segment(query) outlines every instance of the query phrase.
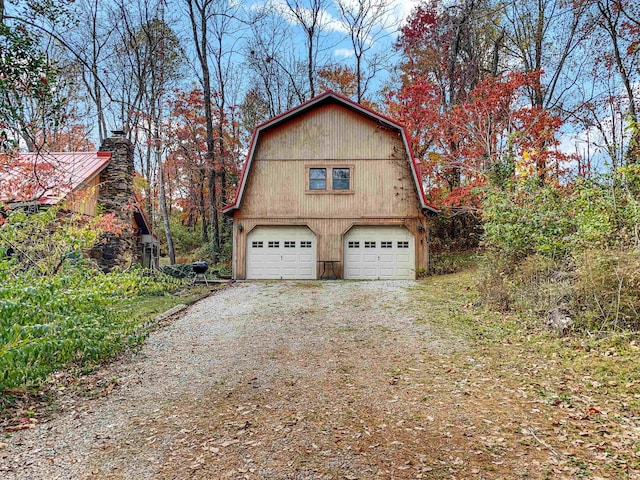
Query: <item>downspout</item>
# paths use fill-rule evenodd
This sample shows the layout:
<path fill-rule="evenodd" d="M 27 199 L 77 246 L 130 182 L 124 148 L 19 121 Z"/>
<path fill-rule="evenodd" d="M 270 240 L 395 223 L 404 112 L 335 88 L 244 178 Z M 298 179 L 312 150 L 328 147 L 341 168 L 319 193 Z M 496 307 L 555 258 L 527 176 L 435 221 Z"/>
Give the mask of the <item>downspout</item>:
<path fill-rule="evenodd" d="M 238 247 L 237 242 L 238 242 L 237 233 L 237 224 L 235 218 L 235 214 L 232 223 L 232 279 L 237 281 L 237 268 L 238 256 L 237 251 Z"/>
<path fill-rule="evenodd" d="M 430 259 L 430 225 L 428 220 L 428 216 L 425 216 L 425 223 L 426 253 L 426 274 L 430 274 L 430 264 L 431 266 Z"/>

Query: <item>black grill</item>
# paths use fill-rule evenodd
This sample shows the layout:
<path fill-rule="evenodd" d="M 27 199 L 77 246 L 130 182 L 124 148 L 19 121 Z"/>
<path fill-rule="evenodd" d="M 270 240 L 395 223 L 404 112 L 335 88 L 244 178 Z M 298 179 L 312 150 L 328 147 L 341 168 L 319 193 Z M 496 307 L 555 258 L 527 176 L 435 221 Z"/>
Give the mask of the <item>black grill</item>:
<path fill-rule="evenodd" d="M 209 266 L 207 262 L 202 261 L 192 262 L 192 268 L 194 273 L 199 274 L 205 274 L 208 270 Z"/>

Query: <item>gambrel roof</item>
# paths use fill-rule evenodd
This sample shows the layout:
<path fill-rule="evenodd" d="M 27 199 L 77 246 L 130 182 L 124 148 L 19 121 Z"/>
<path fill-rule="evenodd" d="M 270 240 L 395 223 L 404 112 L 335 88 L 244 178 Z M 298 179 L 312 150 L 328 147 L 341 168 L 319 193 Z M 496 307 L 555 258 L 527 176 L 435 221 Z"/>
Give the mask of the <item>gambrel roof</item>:
<path fill-rule="evenodd" d="M 282 125 L 290 120 L 321 106 L 331 104 L 337 104 L 362 115 L 393 131 L 397 131 L 401 138 L 407 154 L 408 164 L 414 183 L 416 194 L 423 210 L 436 214 L 438 210 L 427 202 L 421 183 L 420 165 L 414 160 L 408 141 L 408 136 L 404 126 L 368 108 L 332 91 L 328 91 L 259 125 L 254 130 L 247 157 L 242 170 L 235 198 L 232 203 L 223 208 L 223 213 L 228 214 L 240 208 L 242 201 L 248 177 L 250 173 L 256 148 L 262 134 L 266 131 Z"/>

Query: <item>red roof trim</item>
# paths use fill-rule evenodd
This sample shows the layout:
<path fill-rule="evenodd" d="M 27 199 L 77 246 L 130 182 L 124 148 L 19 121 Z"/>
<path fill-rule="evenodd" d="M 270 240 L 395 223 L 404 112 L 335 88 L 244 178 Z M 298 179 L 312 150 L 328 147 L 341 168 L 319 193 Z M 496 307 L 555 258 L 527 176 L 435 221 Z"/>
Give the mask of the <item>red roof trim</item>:
<path fill-rule="evenodd" d="M 223 213 L 227 214 L 240 207 L 246 183 L 259 135 L 265 130 L 284 122 L 292 117 L 296 116 L 327 99 L 332 99 L 349 108 L 365 115 L 398 131 L 401 135 L 405 149 L 408 153 L 410 168 L 416 189 L 422 208 L 436 213 L 440 211 L 428 203 L 423 190 L 418 172 L 420 167 L 415 161 L 408 142 L 408 137 L 405 127 L 389 118 L 353 101 L 346 97 L 332 91 L 326 92 L 309 100 L 266 121 L 256 127 L 253 132 L 248 153 L 241 172 L 239 185 L 234 201 L 222 209 Z"/>

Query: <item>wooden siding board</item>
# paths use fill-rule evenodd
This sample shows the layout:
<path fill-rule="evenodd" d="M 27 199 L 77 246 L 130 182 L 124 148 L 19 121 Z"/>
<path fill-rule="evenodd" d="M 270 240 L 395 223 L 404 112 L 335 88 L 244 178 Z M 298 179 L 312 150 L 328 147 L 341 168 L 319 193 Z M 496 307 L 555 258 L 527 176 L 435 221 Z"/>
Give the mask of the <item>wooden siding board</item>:
<path fill-rule="evenodd" d="M 330 159 L 347 160 L 373 158 L 390 158 L 394 153 L 394 147 L 400 145 L 403 152 L 402 141 L 398 133 L 380 125 L 374 121 L 339 105 L 332 104 L 319 107 L 292 120 L 279 127 L 263 132 L 254 154 L 254 160 L 277 159 Z M 395 138 L 394 142 L 389 141 L 390 136 Z"/>
<path fill-rule="evenodd" d="M 247 193 L 242 208 L 244 216 L 270 217 L 274 216 L 293 217 L 336 216 L 414 216 L 420 208 L 408 170 L 403 164 L 404 160 L 355 160 L 349 163 L 354 166 L 351 177 L 353 193 L 345 194 L 325 193 L 327 194 L 306 193 L 306 169 L 311 166 L 341 167 L 346 163 L 341 160 L 312 161 L 304 160 L 273 161 L 265 160 L 255 162 L 253 172 L 246 185 Z"/>
<path fill-rule="evenodd" d="M 97 175 L 87 183 L 78 191 L 69 194 L 69 201 L 66 207 L 70 210 L 93 217 L 97 215 L 97 199 L 100 180 L 99 174 Z"/>

